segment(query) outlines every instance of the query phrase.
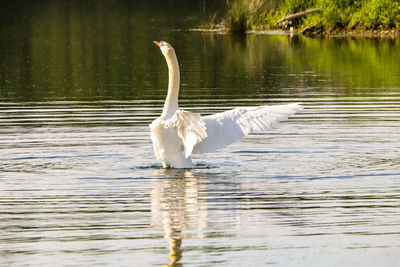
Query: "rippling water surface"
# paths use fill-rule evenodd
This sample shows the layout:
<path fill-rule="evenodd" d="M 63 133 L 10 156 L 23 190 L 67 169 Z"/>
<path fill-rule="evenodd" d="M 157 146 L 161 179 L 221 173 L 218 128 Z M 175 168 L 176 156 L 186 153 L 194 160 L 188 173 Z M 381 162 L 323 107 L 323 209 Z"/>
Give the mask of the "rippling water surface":
<path fill-rule="evenodd" d="M 171 30 L 159 35 L 176 43 L 182 74 L 181 107 L 206 115 L 240 106 L 301 102 L 306 109 L 268 132 L 252 135 L 216 153 L 194 156 L 196 168 L 187 170 L 163 169 L 153 156 L 148 124 L 161 113 L 167 78 L 165 62 L 158 50 L 148 41 L 144 55 L 131 56 L 134 62 L 138 57 L 142 63 L 129 65 L 123 55 L 116 52 L 109 58 L 111 71 L 102 73 L 96 82 L 80 76 L 78 70 L 71 69 L 65 80 L 49 81 L 60 74 L 40 72 L 41 66 L 62 64 L 36 56 L 33 48 L 29 70 L 19 69 L 24 64 L 2 53 L 0 116 L 0 265 L 9 266 L 93 266 L 106 265 L 129 266 L 258 266 L 270 265 L 287 266 L 398 266 L 400 257 L 400 78 L 398 41 L 304 39 L 296 37 L 250 35 L 239 41 L 228 37 Z M 25 73 L 31 79 L 13 79 L 13 72 Z M 88 64 L 87 76 L 102 71 Z M 5 70 L 3 62 L 14 62 L 13 70 Z M 131 79 L 124 76 L 132 73 Z"/>

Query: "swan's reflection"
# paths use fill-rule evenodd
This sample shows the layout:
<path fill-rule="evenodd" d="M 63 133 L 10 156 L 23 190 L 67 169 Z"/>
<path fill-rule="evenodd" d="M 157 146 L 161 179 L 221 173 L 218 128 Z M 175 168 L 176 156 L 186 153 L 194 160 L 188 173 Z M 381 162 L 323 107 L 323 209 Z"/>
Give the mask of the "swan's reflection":
<path fill-rule="evenodd" d="M 152 203 L 152 225 L 155 227 L 163 227 L 165 238 L 170 239 L 170 264 L 167 266 L 180 266 L 179 261 L 182 256 L 181 243 L 182 245 L 182 232 L 185 230 L 195 230 L 197 238 L 202 238 L 202 231 L 206 226 L 206 221 L 207 213 L 206 202 L 202 197 L 206 186 L 203 177 L 199 177 L 188 170 L 166 169 L 161 169 L 156 171 L 153 180 L 153 186 L 151 199 Z"/>

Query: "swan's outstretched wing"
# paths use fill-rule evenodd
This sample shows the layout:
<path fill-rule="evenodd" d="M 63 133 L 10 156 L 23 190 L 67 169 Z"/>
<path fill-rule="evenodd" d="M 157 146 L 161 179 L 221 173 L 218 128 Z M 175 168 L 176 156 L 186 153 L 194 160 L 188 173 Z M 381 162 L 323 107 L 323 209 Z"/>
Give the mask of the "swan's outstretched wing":
<path fill-rule="evenodd" d="M 166 129 L 171 128 L 176 128 L 178 135 L 183 142 L 184 154 L 185 158 L 188 158 L 192 153 L 194 146 L 199 143 L 207 137 L 206 127 L 200 115 L 200 114 L 190 112 L 182 110 L 177 110 L 171 119 L 169 119 L 164 122 L 164 126 Z"/>
<path fill-rule="evenodd" d="M 241 138 L 251 133 L 261 132 L 270 129 L 280 121 L 284 120 L 302 109 L 301 105 L 295 104 L 290 104 L 286 105 L 251 107 L 242 107 L 227 111 L 203 117 L 203 120 L 207 129 L 207 137 L 195 146 L 192 153 L 202 153 L 213 152 L 221 148 L 229 145 Z"/>

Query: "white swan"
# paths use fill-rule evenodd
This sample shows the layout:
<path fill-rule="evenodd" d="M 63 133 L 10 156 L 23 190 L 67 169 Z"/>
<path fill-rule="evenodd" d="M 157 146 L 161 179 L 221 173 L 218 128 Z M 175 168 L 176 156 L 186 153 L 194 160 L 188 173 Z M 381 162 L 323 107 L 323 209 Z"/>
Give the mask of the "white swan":
<path fill-rule="evenodd" d="M 178 104 L 178 100 L 180 79 L 179 66 L 175 52 L 172 46 L 166 42 L 162 41 L 161 42 L 153 41 L 160 48 L 167 61 L 169 72 L 168 92 L 161 116 L 153 121 L 150 125 L 151 133 L 151 137 L 155 154 L 158 160 L 162 162 L 164 168 L 170 167 L 177 168 L 190 168 L 194 166 L 190 156 L 194 153 L 203 153 L 212 152 L 228 145 L 250 133 L 261 132 L 269 129 L 278 122 L 286 119 L 302 109 L 298 104 L 293 104 L 274 106 L 242 107 L 216 114 L 202 117 L 198 114 L 179 109 Z"/>

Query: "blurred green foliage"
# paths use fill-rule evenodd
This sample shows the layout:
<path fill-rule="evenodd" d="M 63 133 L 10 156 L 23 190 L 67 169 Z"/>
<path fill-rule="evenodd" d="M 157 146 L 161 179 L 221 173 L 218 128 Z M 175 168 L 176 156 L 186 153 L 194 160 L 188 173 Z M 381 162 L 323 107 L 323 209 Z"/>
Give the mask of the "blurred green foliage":
<path fill-rule="evenodd" d="M 372 0 L 363 2 L 363 3 L 360 9 L 355 12 L 353 17 L 350 22 L 349 26 L 351 27 L 360 26 L 368 28 L 381 28 L 400 27 L 400 0 Z"/>
<path fill-rule="evenodd" d="M 233 32 L 242 32 L 247 29 L 262 28 L 275 28 L 277 21 L 287 15 L 292 14 L 314 8 L 319 8 L 323 11 L 292 20 L 290 24 L 304 28 L 315 25 L 320 25 L 329 30 L 336 29 L 344 29 L 357 27 L 361 29 L 387 29 L 396 27 L 400 27 L 400 0 L 285 0 L 281 1 L 273 0 L 233 0 L 228 3 L 227 21 L 235 23 L 227 23 L 228 28 Z"/>

